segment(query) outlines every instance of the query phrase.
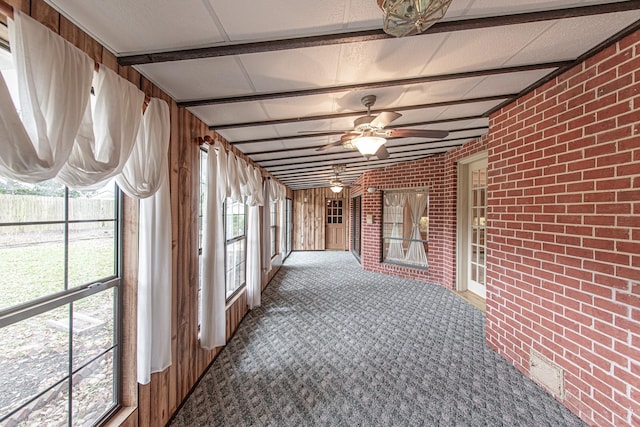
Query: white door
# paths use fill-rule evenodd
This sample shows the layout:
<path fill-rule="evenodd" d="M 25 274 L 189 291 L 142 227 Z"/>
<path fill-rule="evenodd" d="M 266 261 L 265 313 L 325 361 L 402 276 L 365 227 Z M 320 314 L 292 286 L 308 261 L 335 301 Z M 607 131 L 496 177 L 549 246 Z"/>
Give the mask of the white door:
<path fill-rule="evenodd" d="M 486 299 L 486 226 L 487 204 L 487 159 L 485 158 L 470 163 L 468 167 L 468 194 L 467 233 L 467 263 L 468 267 L 467 278 L 467 289 L 481 297 Z"/>

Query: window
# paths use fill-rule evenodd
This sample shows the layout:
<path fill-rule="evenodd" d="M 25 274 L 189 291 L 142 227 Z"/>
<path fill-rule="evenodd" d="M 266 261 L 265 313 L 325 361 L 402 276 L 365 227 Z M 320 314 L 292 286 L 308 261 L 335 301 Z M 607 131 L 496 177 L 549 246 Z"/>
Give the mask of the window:
<path fill-rule="evenodd" d="M 383 261 L 419 267 L 427 268 L 428 236 L 429 219 L 428 214 L 429 196 L 427 188 L 403 190 L 388 190 L 383 192 Z"/>
<path fill-rule="evenodd" d="M 277 233 L 277 201 L 273 201 L 270 205 L 270 240 L 271 256 L 272 258 L 276 256 L 278 248 Z"/>
<path fill-rule="evenodd" d="M 238 289 L 240 289 L 246 282 L 246 206 L 244 202 L 234 202 L 231 198 L 227 198 L 225 204 L 225 229 L 226 251 L 226 296 L 228 300 Z"/>
<path fill-rule="evenodd" d="M 120 237 L 119 193 L 114 183 L 94 192 L 75 192 L 54 181 L 30 184 L 0 178 L 0 331 L 0 365 L 4 374 L 0 376 L 0 424 L 36 425 L 47 424 L 57 425 L 96 424 L 118 408 L 119 397 L 119 333 L 120 254 L 119 247 Z"/>
<path fill-rule="evenodd" d="M 293 204 L 291 199 L 286 199 L 286 224 L 284 228 L 286 233 L 285 244 L 286 244 L 285 253 L 287 257 L 291 253 L 292 247 L 292 208 Z"/>
<path fill-rule="evenodd" d="M 351 225 L 352 229 L 351 238 L 351 248 L 352 252 L 359 260 L 361 255 L 361 196 L 357 196 L 352 198 L 351 209 L 351 219 L 352 217 Z"/>
<path fill-rule="evenodd" d="M 207 170 L 208 152 L 206 148 L 202 147 L 200 149 L 200 160 L 199 164 L 200 168 L 199 202 L 198 221 L 198 263 L 199 269 L 198 292 L 198 325 L 200 325 L 201 319 L 202 309 L 201 305 L 202 301 L 201 296 L 203 272 L 202 252 L 203 244 L 203 214 L 206 206 L 207 180 Z"/>

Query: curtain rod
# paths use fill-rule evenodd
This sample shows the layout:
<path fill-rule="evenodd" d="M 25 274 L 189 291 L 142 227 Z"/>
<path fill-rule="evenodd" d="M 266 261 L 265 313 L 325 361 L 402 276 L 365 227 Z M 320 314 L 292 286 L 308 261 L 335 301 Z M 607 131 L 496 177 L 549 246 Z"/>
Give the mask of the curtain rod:
<path fill-rule="evenodd" d="M 2 0 L 0 0 L 0 13 L 13 20 L 14 18 L 14 7 Z M 144 102 L 142 107 L 144 112 L 150 101 L 150 97 L 145 94 Z M 94 60 L 94 71 L 98 72 L 101 64 Z"/>

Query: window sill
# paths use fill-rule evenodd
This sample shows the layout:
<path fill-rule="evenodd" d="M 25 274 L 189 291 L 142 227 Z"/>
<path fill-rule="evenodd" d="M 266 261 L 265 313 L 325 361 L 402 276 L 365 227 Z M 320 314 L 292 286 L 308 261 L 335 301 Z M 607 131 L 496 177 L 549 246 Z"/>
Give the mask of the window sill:
<path fill-rule="evenodd" d="M 137 413 L 137 407 L 130 406 L 128 407 L 123 407 L 118 410 L 114 415 L 104 422 L 103 427 L 114 427 L 119 426 L 125 423 L 133 415 Z"/>
<path fill-rule="evenodd" d="M 415 265 L 396 262 L 385 260 L 380 263 L 383 265 L 388 265 L 398 267 L 409 268 L 422 271 L 427 271 L 429 270 L 428 266 L 424 266 L 424 267 Z"/>

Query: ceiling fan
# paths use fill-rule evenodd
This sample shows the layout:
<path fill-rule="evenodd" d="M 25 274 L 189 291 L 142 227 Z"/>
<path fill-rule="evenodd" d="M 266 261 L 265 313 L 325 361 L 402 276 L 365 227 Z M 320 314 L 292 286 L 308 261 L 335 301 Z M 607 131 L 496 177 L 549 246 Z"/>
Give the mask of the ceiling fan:
<path fill-rule="evenodd" d="M 387 138 L 419 137 L 440 139 L 446 137 L 449 133 L 448 131 L 440 130 L 406 129 L 388 129 L 385 127 L 403 115 L 395 112 L 382 112 L 376 116 L 372 116 L 370 111 L 376 100 L 376 95 L 366 95 L 361 100 L 362 104 L 367 108 L 367 115 L 357 118 L 354 122 L 354 129 L 343 134 L 339 140 L 326 145 L 317 149 L 319 151 L 341 145 L 348 149 L 357 148 L 364 157 L 368 160 L 371 156 L 375 156 L 381 160 L 387 159 L 389 154 L 385 146 Z"/>

